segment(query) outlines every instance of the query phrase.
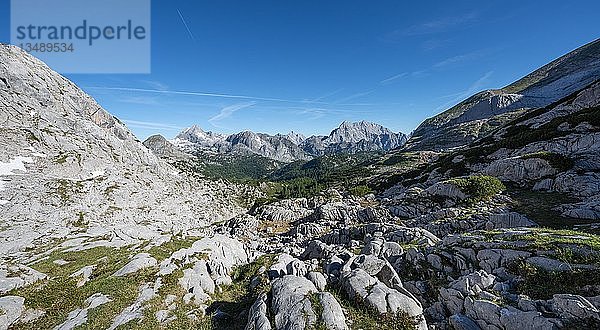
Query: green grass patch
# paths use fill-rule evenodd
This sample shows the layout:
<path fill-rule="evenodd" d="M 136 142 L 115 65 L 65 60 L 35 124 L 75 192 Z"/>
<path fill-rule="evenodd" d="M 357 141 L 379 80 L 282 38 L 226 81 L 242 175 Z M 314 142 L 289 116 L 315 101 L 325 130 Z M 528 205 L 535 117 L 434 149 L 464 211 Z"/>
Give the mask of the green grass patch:
<path fill-rule="evenodd" d="M 542 192 L 523 189 L 511 186 L 507 192 L 512 200 L 511 206 L 513 210 L 524 215 L 535 222 L 542 227 L 554 229 L 573 229 L 575 225 L 589 224 L 595 222 L 594 220 L 571 218 L 562 216 L 560 212 L 554 209 L 562 204 L 568 204 L 577 202 L 577 199 L 570 197 L 566 194 L 555 192 Z"/>
<path fill-rule="evenodd" d="M 568 132 L 558 130 L 559 125 L 566 122 L 573 127 L 579 125 L 580 123 L 587 122 L 595 126 L 600 126 L 600 107 L 595 107 L 582 110 L 565 117 L 558 117 L 543 125 L 535 129 L 529 127 L 524 125 L 516 125 L 508 126 L 506 133 L 503 139 L 499 141 L 495 145 L 497 149 L 501 148 L 518 149 L 523 147 L 530 143 L 540 141 L 547 141 L 551 139 L 568 135 Z"/>
<path fill-rule="evenodd" d="M 159 290 L 159 295 L 149 301 L 145 304 L 144 315 L 143 319 L 132 321 L 120 327 L 119 330 L 128 329 L 144 330 L 149 329 L 159 329 L 163 328 L 180 330 L 191 329 L 199 329 L 204 330 L 215 329 L 212 319 L 210 315 L 202 316 L 195 312 L 198 310 L 194 304 L 185 304 L 182 299 L 187 292 L 179 285 L 179 280 L 183 275 L 183 270 L 179 269 L 172 273 L 162 278 L 162 285 Z M 169 325 L 161 325 L 155 317 L 155 313 L 162 309 L 167 309 L 163 302 L 164 298 L 170 294 L 174 295 L 178 298 L 174 302 L 177 308 L 171 312 L 170 316 L 174 316 L 177 318 L 167 324 Z M 190 314 L 196 315 L 196 319 L 187 316 Z M 93 329 L 90 325 L 89 329 Z M 95 313 L 102 313 L 100 311 Z"/>
<path fill-rule="evenodd" d="M 347 317 L 352 321 L 351 330 L 367 329 L 390 330 L 412 330 L 416 329 L 417 321 L 405 313 L 389 314 L 380 314 L 375 310 L 366 306 L 363 302 L 350 299 L 344 291 L 340 288 L 334 288 L 329 290 L 347 312 Z"/>
<path fill-rule="evenodd" d="M 89 250 L 76 252 L 64 252 L 56 251 L 50 254 L 48 259 L 43 260 L 33 265 L 32 268 L 47 274 L 50 278 L 24 288 L 13 290 L 10 294 L 20 296 L 25 298 L 26 307 L 45 311 L 45 315 L 39 319 L 32 322 L 16 325 L 14 329 L 50 329 L 65 321 L 69 312 L 78 308 L 83 308 L 86 299 L 96 293 L 102 293 L 110 297 L 112 301 L 90 311 L 88 323 L 82 328 L 89 329 L 107 328 L 115 317 L 126 307 L 135 301 L 138 295 L 138 289 L 142 284 L 154 281 L 156 269 L 152 268 L 142 270 L 134 274 L 122 277 L 112 277 L 111 275 L 129 261 L 130 252 L 126 248 L 116 249 L 105 247 L 98 247 Z M 96 265 L 89 282 L 77 289 L 77 279 L 69 276 L 85 266 Z M 62 259 L 70 263 L 60 266 L 52 261 Z"/>
<path fill-rule="evenodd" d="M 551 299 L 554 294 L 575 294 L 585 296 L 595 296 L 600 294 L 598 287 L 600 284 L 600 272 L 596 270 L 579 269 L 570 271 L 552 272 L 530 265 L 523 261 L 508 266 L 508 270 L 520 277 L 520 281 L 517 282 L 517 292 L 527 295 L 533 299 Z"/>
<path fill-rule="evenodd" d="M 571 230 L 561 230 L 541 229 L 533 228 L 529 234 L 519 235 L 513 236 L 513 240 L 520 240 L 527 241 L 537 249 L 546 250 L 555 250 L 566 244 L 571 245 L 577 245 L 589 248 L 592 251 L 600 253 L 600 236 Z"/>

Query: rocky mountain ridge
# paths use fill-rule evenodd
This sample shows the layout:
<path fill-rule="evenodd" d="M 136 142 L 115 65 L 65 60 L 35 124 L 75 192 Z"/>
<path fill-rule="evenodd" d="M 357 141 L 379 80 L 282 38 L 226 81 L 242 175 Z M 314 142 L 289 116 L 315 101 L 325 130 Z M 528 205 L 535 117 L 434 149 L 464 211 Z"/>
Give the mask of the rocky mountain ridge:
<path fill-rule="evenodd" d="M 600 38 L 557 59 L 504 88 L 480 92 L 442 113 L 426 120 L 414 131 L 406 147 L 410 150 L 438 150 L 464 146 L 487 134 L 495 128 L 510 121 L 529 110 L 547 106 L 581 89 L 600 78 Z"/>
<path fill-rule="evenodd" d="M 367 151 L 380 151 L 385 152 L 403 146 L 407 139 L 403 133 L 395 133 L 380 125 L 364 121 L 355 123 L 344 122 L 327 136 L 313 136 L 306 138 L 301 134 L 293 132 L 286 134 L 271 135 L 246 131 L 230 135 L 226 135 L 210 132 L 206 132 L 197 126 L 193 126 L 181 132 L 171 142 L 177 147 L 189 153 L 196 153 L 204 151 L 209 151 L 220 153 L 256 154 L 268 158 L 284 162 L 290 162 L 298 160 L 306 160 L 326 154 L 366 152 Z"/>
<path fill-rule="evenodd" d="M 40 61 L 13 46 L 0 45 L 0 139 L 1 211 L 0 253 L 3 258 L 20 253 L 27 247 L 42 244 L 56 236 L 60 237 L 72 232 L 91 232 L 95 235 L 117 235 L 124 240 L 157 236 L 163 231 L 176 231 L 186 228 L 200 228 L 225 219 L 244 210 L 224 197 L 232 193 L 226 185 L 212 182 L 191 180 L 144 147 L 119 120 L 104 110 L 90 97 L 68 80 L 54 72 Z"/>

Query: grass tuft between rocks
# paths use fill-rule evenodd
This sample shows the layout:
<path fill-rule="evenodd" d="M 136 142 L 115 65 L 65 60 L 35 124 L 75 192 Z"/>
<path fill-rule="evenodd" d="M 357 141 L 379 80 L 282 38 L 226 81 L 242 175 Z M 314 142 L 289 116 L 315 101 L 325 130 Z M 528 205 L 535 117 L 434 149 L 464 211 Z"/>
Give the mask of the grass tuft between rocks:
<path fill-rule="evenodd" d="M 233 330 L 245 328 L 249 310 L 252 305 L 260 294 L 270 291 L 270 285 L 268 281 L 266 271 L 259 274 L 259 270 L 263 267 L 267 270 L 273 263 L 274 259 L 274 255 L 263 255 L 251 263 L 239 266 L 233 269 L 231 273 L 232 284 L 228 286 L 222 286 L 212 297 L 212 303 L 207 310 L 207 313 L 214 314 L 217 310 L 223 313 L 224 316 L 212 321 L 212 326 L 216 329 L 229 329 Z"/>
<path fill-rule="evenodd" d="M 415 319 L 407 314 L 402 312 L 395 314 L 380 314 L 375 310 L 367 306 L 362 302 L 349 298 L 345 292 L 340 288 L 335 287 L 328 290 L 338 301 L 346 311 L 346 316 L 351 322 L 351 330 L 367 329 L 390 330 L 415 330 L 418 323 Z"/>
<path fill-rule="evenodd" d="M 519 277 L 516 290 L 520 293 L 528 296 L 533 299 L 551 299 L 554 294 L 564 294 L 562 293 L 576 294 L 584 296 L 595 296 L 600 294 L 600 290 L 598 288 L 600 284 L 600 272 L 596 269 L 575 269 L 567 271 L 549 271 L 526 263 L 522 261 L 509 266 L 509 270 Z"/>

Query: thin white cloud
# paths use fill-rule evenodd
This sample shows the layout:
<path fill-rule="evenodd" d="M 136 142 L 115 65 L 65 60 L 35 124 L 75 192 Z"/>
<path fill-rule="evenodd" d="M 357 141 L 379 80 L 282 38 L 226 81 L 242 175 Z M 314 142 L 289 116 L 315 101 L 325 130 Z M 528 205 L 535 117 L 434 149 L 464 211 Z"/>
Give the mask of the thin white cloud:
<path fill-rule="evenodd" d="M 221 109 L 220 113 L 210 118 L 208 121 L 210 124 L 216 127 L 222 127 L 216 124 L 217 123 L 224 119 L 228 118 L 234 113 L 237 111 L 250 107 L 256 104 L 256 102 L 247 102 L 245 103 L 241 103 L 228 106 Z"/>
<path fill-rule="evenodd" d="M 103 87 L 91 86 L 87 89 L 104 90 L 119 91 L 130 92 L 153 93 L 159 94 L 180 95 L 197 96 L 216 97 L 221 98 L 242 99 L 262 101 L 274 101 L 287 102 L 312 103 L 309 101 L 300 101 L 272 98 L 260 97 L 241 95 L 228 94 L 214 93 L 200 92 L 184 91 L 162 90 L 152 89 L 134 88 L 124 87 Z"/>
<path fill-rule="evenodd" d="M 477 50 L 479 51 L 475 51 L 471 52 L 450 57 L 443 60 L 434 64 L 432 68 L 442 68 L 450 66 L 459 63 L 476 59 L 481 57 L 487 52 L 484 50 Z"/>
<path fill-rule="evenodd" d="M 169 90 L 169 86 L 159 81 L 151 80 L 144 80 L 143 82 L 151 87 L 152 89 L 165 91 Z"/>
<path fill-rule="evenodd" d="M 479 13 L 474 11 L 461 16 L 451 16 L 438 19 L 411 26 L 402 31 L 402 34 L 406 36 L 414 36 L 438 33 L 445 32 L 450 29 L 459 26 L 469 23 L 475 20 L 479 17 Z"/>
<path fill-rule="evenodd" d="M 451 42 L 451 39 L 444 39 L 432 38 L 434 39 L 429 39 L 422 42 L 421 41 L 420 47 L 425 51 L 431 51 L 442 47 Z"/>
<path fill-rule="evenodd" d="M 325 109 L 315 108 L 306 108 L 308 109 L 304 109 L 297 114 L 302 115 L 304 119 L 310 120 L 314 120 L 319 119 L 323 117 L 327 114 Z"/>
<path fill-rule="evenodd" d="M 118 102 L 132 104 L 155 106 L 160 105 L 160 104 L 155 97 L 154 97 L 133 96 L 129 97 L 124 97 L 117 100 Z"/>
<path fill-rule="evenodd" d="M 195 41 L 196 40 L 194 36 L 182 14 L 178 8 L 177 11 L 177 12 L 181 20 L 189 35 L 191 39 Z"/>
<path fill-rule="evenodd" d="M 398 79 L 402 78 L 408 75 L 407 71 L 402 73 L 398 74 L 390 77 L 381 81 L 380 82 L 381 85 L 387 85 L 393 82 Z"/>
<path fill-rule="evenodd" d="M 474 22 L 480 17 L 480 13 L 477 11 L 472 11 L 460 16 L 452 16 L 444 17 L 434 20 L 428 21 L 392 31 L 381 37 L 382 42 L 396 43 L 407 37 L 430 35 L 433 35 L 450 31 Z"/>
<path fill-rule="evenodd" d="M 129 127 L 144 129 L 161 130 L 166 130 L 179 131 L 183 129 L 183 127 L 178 126 L 174 124 L 170 124 L 157 122 L 150 122 L 124 119 L 123 122 Z"/>
<path fill-rule="evenodd" d="M 322 100 L 337 94 L 345 89 L 341 88 L 331 92 L 330 92 L 314 99 L 313 99 L 308 102 L 315 102 L 322 101 Z"/>
<path fill-rule="evenodd" d="M 452 94 L 456 96 L 451 100 L 440 106 L 435 111 L 447 110 L 446 109 L 469 97 L 477 92 L 481 91 L 482 89 L 487 83 L 489 79 L 494 72 L 492 71 L 486 73 L 481 77 L 470 85 L 466 90 L 454 94 Z"/>
<path fill-rule="evenodd" d="M 428 70 L 420 70 L 412 72 L 411 71 L 411 76 L 414 78 L 420 78 L 425 77 L 429 75 Z"/>
<path fill-rule="evenodd" d="M 377 89 L 375 88 L 367 91 L 357 93 L 341 99 L 336 102 L 337 103 L 342 103 L 358 98 L 368 95 L 372 93 Z"/>

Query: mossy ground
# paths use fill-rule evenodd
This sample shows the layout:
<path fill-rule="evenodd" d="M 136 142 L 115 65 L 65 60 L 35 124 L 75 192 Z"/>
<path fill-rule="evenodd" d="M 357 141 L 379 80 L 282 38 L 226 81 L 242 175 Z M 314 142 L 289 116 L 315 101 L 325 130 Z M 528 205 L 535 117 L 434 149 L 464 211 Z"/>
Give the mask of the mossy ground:
<path fill-rule="evenodd" d="M 600 272 L 596 269 L 577 269 L 566 271 L 550 271 L 530 265 L 524 262 L 519 262 L 509 267 L 509 270 L 519 276 L 520 280 L 517 283 L 517 292 L 527 295 L 533 299 L 552 299 L 554 294 L 576 294 L 584 296 L 595 296 L 600 294 L 598 287 L 600 284 Z"/>
<path fill-rule="evenodd" d="M 592 256 L 587 260 L 581 260 L 581 263 L 600 263 L 600 236 L 573 230 L 557 230 L 541 228 L 532 228 L 527 234 L 510 236 L 510 240 L 524 241 L 529 243 L 529 249 L 536 251 L 554 251 L 558 253 L 564 250 L 568 247 L 568 251 L 573 251 L 576 247 L 586 251 L 586 255 Z M 573 262 L 573 260 L 563 260 L 566 262 Z M 563 252 L 564 255 L 568 252 Z"/>
<path fill-rule="evenodd" d="M 114 318 L 137 299 L 140 286 L 146 283 L 154 283 L 157 278 L 157 267 L 147 268 L 127 276 L 117 277 L 110 276 L 127 263 L 132 256 L 142 251 L 133 247 L 112 248 L 108 247 L 98 247 L 87 250 L 75 252 L 54 251 L 46 258 L 30 266 L 48 275 L 47 279 L 21 289 L 14 290 L 9 294 L 24 297 L 26 307 L 45 311 L 44 316 L 32 322 L 13 325 L 15 329 L 51 329 L 65 321 L 69 312 L 79 308 L 84 308 L 86 299 L 96 293 L 102 293 L 108 296 L 112 301 L 88 311 L 88 321 L 77 329 L 104 329 L 110 326 Z M 182 270 L 177 270 L 173 274 L 162 277 L 162 286 L 159 290 L 159 296 L 145 303 L 144 318 L 140 320 L 134 320 L 118 328 L 121 329 L 156 329 L 161 328 L 154 315 L 159 309 L 166 309 L 162 300 L 168 293 L 176 296 L 177 309 L 173 312 L 178 318 L 167 325 L 168 329 L 212 329 L 210 319 L 197 313 L 198 318 L 194 319 L 188 318 L 188 313 L 194 313 L 195 306 L 183 304 L 182 298 L 185 293 L 178 283 L 178 279 L 182 276 Z M 149 252 L 159 260 L 165 259 L 174 251 L 190 246 L 196 238 L 179 239 L 175 238 L 159 247 L 150 248 Z M 77 287 L 77 279 L 69 276 L 84 267 L 96 265 L 88 282 L 81 287 Z M 61 265 L 54 263 L 55 260 L 66 260 L 67 264 Z"/>
<path fill-rule="evenodd" d="M 86 299 L 96 293 L 102 293 L 110 297 L 112 301 L 91 311 L 87 323 L 83 328 L 91 329 L 106 328 L 111 325 L 112 319 L 137 298 L 139 286 L 147 282 L 153 281 L 155 269 L 146 269 L 130 276 L 120 277 L 109 276 L 128 262 L 131 252 L 126 248 L 116 249 L 104 247 L 98 247 L 89 250 L 77 252 L 65 252 L 55 251 L 46 259 L 35 264 L 31 267 L 46 274 L 49 278 L 22 289 L 15 290 L 10 294 L 24 297 L 26 306 L 30 308 L 44 310 L 46 315 L 33 322 L 15 325 L 15 329 L 50 329 L 65 321 L 69 312 L 78 308 L 83 308 Z M 85 266 L 96 265 L 90 281 L 81 287 L 77 289 L 77 279 L 69 276 Z M 60 259 L 70 262 L 62 266 L 52 262 Z"/>
<path fill-rule="evenodd" d="M 503 231 L 496 231 L 485 233 L 485 237 L 492 241 L 503 239 L 508 243 L 506 248 L 511 248 L 513 241 L 526 243 L 526 245 L 519 244 L 519 249 L 546 256 L 572 265 L 571 269 L 563 271 L 549 271 L 530 264 L 523 260 L 513 262 L 507 266 L 510 273 L 517 275 L 517 281 L 516 292 L 527 295 L 533 299 L 551 299 L 553 295 L 562 293 L 577 294 L 584 296 L 595 296 L 600 294 L 600 270 L 600 236 L 571 230 L 558 230 L 539 228 L 531 228 L 527 233 L 507 236 Z M 585 268 L 578 267 L 577 264 L 585 264 Z"/>
<path fill-rule="evenodd" d="M 534 191 L 510 186 L 507 193 L 513 201 L 511 204 L 512 209 L 524 215 L 542 227 L 554 229 L 572 229 L 578 225 L 584 225 L 594 223 L 594 220 L 579 219 L 566 217 L 562 216 L 560 212 L 555 209 L 562 204 L 567 204 L 577 202 L 577 200 L 563 193 Z"/>
<path fill-rule="evenodd" d="M 374 192 L 368 186 L 364 185 L 357 185 L 359 186 L 352 187 L 348 189 L 348 191 L 351 195 L 358 196 L 364 196 L 368 194 Z"/>
<path fill-rule="evenodd" d="M 146 251 L 150 254 L 160 262 L 161 261 L 170 257 L 173 252 L 182 249 L 191 247 L 194 242 L 200 239 L 200 237 L 187 237 L 183 238 L 179 237 L 173 237 L 170 241 L 163 244 L 159 246 L 155 246 Z"/>
<path fill-rule="evenodd" d="M 530 159 L 534 158 L 546 160 L 553 167 L 560 172 L 563 172 L 571 169 L 574 165 L 574 161 L 571 159 L 562 155 L 555 153 L 543 151 L 544 152 L 538 152 L 521 156 L 522 159 Z"/>

